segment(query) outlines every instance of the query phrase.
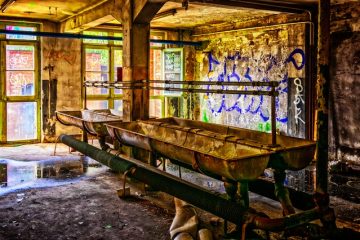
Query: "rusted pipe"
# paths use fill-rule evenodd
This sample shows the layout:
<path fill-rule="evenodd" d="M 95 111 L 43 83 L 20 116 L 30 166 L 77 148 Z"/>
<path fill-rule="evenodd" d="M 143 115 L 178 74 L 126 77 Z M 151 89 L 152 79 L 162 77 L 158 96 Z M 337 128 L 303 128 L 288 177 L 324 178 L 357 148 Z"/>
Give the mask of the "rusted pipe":
<path fill-rule="evenodd" d="M 245 223 L 256 228 L 273 231 L 280 231 L 299 226 L 319 218 L 323 211 L 319 207 L 303 212 L 276 219 L 270 219 L 262 217 L 250 212 L 245 208 L 236 203 L 227 200 L 222 197 L 196 185 L 178 178 L 140 161 L 121 154 L 116 156 L 83 142 L 77 140 L 67 135 L 60 135 L 59 139 L 63 143 L 92 158 L 108 166 L 114 170 L 119 171 L 123 173 L 131 169 L 137 169 L 129 172 L 130 176 L 140 181 L 156 188 L 160 190 L 190 203 L 236 224 L 241 225 Z M 331 212 L 329 208 L 325 208 L 325 210 Z"/>
<path fill-rule="evenodd" d="M 136 167 L 136 171 L 128 175 L 153 187 L 197 206 L 218 216 L 228 220 L 234 223 L 239 224 L 243 221 L 243 217 L 247 211 L 247 210 L 235 203 L 229 201 L 211 192 L 196 185 L 180 179 L 176 177 L 144 163 L 140 161 L 121 154 L 115 156 L 107 152 L 101 150 L 95 147 L 77 140 L 67 135 L 60 135 L 59 140 L 63 143 L 74 148 L 74 149 L 115 170 L 123 173 L 131 168 Z"/>

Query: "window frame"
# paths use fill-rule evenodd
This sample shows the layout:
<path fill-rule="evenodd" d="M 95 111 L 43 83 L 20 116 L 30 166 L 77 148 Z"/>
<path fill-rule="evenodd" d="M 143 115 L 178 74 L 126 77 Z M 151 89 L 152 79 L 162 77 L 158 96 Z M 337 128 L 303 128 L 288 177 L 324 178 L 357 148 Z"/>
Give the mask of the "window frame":
<path fill-rule="evenodd" d="M 107 44 L 93 43 L 85 43 L 82 40 L 82 67 L 81 65 L 82 73 L 82 86 L 86 79 L 86 49 L 107 49 L 109 53 L 109 72 L 108 70 L 109 78 L 109 82 L 115 82 L 115 61 L 114 63 L 115 55 L 115 50 L 123 50 L 122 45 L 115 44 L 115 40 L 108 40 Z M 86 94 L 86 101 L 98 100 L 103 101 L 108 101 L 108 109 L 113 109 L 115 104 L 114 101 L 123 99 L 123 94 L 115 94 L 115 89 L 110 87 L 108 94 L 95 95 L 91 94 Z M 89 29 L 85 31 L 96 32 L 107 32 L 109 37 L 114 35 L 123 32 L 103 29 Z M 86 105 L 85 100 L 85 94 L 86 88 L 82 87 L 82 93 L 81 93 L 83 101 L 83 108 Z"/>
<path fill-rule="evenodd" d="M 41 105 L 41 69 L 40 71 L 41 63 L 41 39 L 37 36 L 35 40 L 13 39 L 7 39 L 5 33 L 0 36 L 0 61 L 1 65 L 0 70 L 0 136 L 0 143 L 12 144 L 17 143 L 37 143 L 41 141 L 42 126 Z M 34 95 L 24 96 L 6 96 L 6 45 L 34 46 Z M 8 141 L 7 136 L 7 103 L 15 103 L 17 102 L 32 102 L 36 103 L 36 110 L 35 114 L 36 118 L 36 138 L 32 139 Z M 23 22 L 0 20 L 0 29 L 6 29 L 6 26 L 12 25 L 13 26 L 30 27 L 34 27 L 36 32 L 42 30 L 42 24 L 34 22 Z"/>

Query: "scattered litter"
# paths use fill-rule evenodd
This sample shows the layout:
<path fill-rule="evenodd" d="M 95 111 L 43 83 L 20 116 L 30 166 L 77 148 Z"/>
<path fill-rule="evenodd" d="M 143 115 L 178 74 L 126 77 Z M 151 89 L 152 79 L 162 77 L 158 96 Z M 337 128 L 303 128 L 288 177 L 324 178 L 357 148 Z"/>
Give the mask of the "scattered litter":
<path fill-rule="evenodd" d="M 143 197 L 143 194 L 140 192 L 135 192 L 135 196 L 139 197 Z"/>
<path fill-rule="evenodd" d="M 109 225 L 105 225 L 104 228 L 107 229 L 111 229 L 112 227 L 112 225 L 108 224 Z"/>

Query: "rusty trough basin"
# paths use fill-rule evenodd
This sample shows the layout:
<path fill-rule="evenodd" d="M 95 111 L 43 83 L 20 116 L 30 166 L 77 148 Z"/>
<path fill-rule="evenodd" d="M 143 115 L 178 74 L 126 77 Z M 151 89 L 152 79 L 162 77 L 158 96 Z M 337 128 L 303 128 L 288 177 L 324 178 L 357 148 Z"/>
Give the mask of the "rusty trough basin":
<path fill-rule="evenodd" d="M 83 130 L 87 133 L 95 136 L 102 137 L 109 136 L 106 128 L 104 125 L 105 123 L 120 122 L 122 121 L 122 117 L 114 114 L 114 112 L 109 109 L 104 110 L 90 110 L 68 111 L 56 111 L 56 119 L 64 125 L 77 127 Z"/>
<path fill-rule="evenodd" d="M 148 123 L 161 126 L 165 128 L 170 128 L 174 126 L 185 128 L 199 129 L 213 132 L 214 136 L 226 135 L 228 139 L 236 138 L 238 143 L 270 151 L 272 153 L 269 162 L 268 167 L 284 170 L 299 170 L 305 168 L 313 160 L 316 147 L 316 142 L 282 135 L 276 135 L 277 145 L 272 146 L 271 139 L 271 134 L 252 130 L 217 124 L 207 123 L 199 121 L 190 120 L 172 117 L 171 118 L 153 119 L 146 122 Z"/>
<path fill-rule="evenodd" d="M 163 124 L 156 124 L 150 121 L 138 121 L 130 122 L 105 124 L 111 137 L 115 138 L 123 144 L 133 146 L 150 151 L 158 153 L 168 158 L 179 161 L 197 168 L 201 171 L 204 171 L 236 181 L 242 181 L 253 180 L 262 174 L 264 170 L 267 166 L 270 158 L 271 150 L 252 146 L 245 143 L 237 137 L 216 133 L 206 130 L 167 124 L 163 126 Z"/>

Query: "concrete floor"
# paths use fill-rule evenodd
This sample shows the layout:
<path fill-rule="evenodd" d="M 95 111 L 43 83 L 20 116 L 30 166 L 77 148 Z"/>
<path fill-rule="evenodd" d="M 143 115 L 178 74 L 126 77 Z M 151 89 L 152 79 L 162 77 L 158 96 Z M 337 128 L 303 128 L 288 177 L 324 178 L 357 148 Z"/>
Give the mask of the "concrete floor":
<path fill-rule="evenodd" d="M 169 230 L 174 214 L 172 198 L 165 194 L 145 194 L 142 183 L 131 182 L 132 197 L 125 199 L 119 199 L 115 191 L 121 187 L 119 175 L 100 165 L 76 153 L 69 153 L 69 148 L 59 143 L 56 156 L 52 156 L 54 144 L 36 144 L 14 147 L 0 147 L 0 159 L 10 159 L 22 162 L 41 162 L 45 160 L 57 166 L 53 172 L 46 164 L 41 164 L 43 179 L 30 179 L 28 183 L 22 182 L 6 187 L 0 188 L 0 239 L 169 239 Z M 331 197 L 331 205 L 335 208 L 338 226 L 360 231 L 360 205 L 337 197 Z M 255 194 L 250 195 L 251 206 L 260 211 L 264 212 L 271 217 L 281 217 L 280 205 L 276 202 Z M 221 190 L 222 186 L 216 182 L 212 182 L 201 180 L 200 184 L 215 190 Z M 210 214 L 200 211 L 201 218 L 205 222 L 214 217 Z M 183 171 L 183 179 L 191 176 L 188 171 Z M 274 235 L 270 238 L 277 239 L 282 235 Z M 39 170 L 35 175 L 39 176 Z M 66 168 L 62 168 L 65 163 Z"/>

